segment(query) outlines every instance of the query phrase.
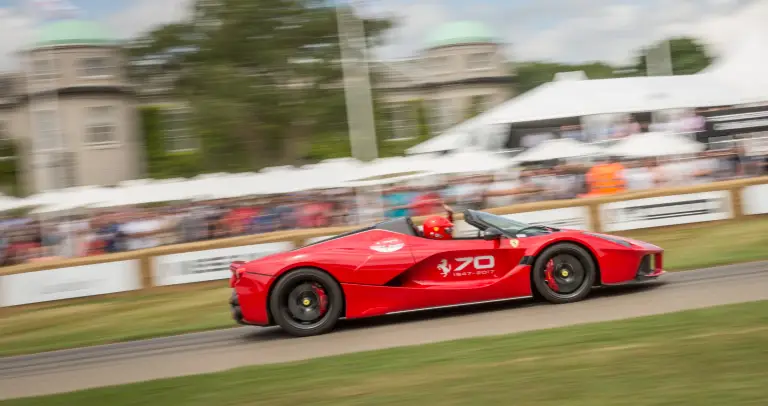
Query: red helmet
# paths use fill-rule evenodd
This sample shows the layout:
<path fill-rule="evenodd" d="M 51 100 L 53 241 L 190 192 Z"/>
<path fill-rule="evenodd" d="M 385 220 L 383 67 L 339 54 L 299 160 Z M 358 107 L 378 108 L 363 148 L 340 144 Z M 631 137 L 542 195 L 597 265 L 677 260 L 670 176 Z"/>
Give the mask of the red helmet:
<path fill-rule="evenodd" d="M 423 224 L 423 231 L 424 237 L 432 239 L 452 239 L 453 235 L 453 223 L 441 216 L 431 216 Z"/>

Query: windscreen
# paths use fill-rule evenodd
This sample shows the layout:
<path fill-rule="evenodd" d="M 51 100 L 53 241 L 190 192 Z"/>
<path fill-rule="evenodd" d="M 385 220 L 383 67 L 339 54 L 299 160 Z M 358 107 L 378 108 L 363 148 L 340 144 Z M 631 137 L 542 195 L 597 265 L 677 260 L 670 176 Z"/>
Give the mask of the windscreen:
<path fill-rule="evenodd" d="M 524 228 L 529 226 L 529 224 L 513 220 L 509 218 L 483 212 L 475 211 L 472 213 L 481 221 L 503 231 L 508 234 L 513 235 Z"/>

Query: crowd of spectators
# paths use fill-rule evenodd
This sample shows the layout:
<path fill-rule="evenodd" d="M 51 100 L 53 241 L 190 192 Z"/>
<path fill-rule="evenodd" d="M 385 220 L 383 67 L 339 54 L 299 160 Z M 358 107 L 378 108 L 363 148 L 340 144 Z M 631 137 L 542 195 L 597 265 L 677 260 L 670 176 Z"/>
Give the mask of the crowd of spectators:
<path fill-rule="evenodd" d="M 596 142 L 620 139 L 639 132 L 666 132 L 692 134 L 705 130 L 706 119 L 698 113 L 702 111 L 689 111 L 674 117 L 661 118 L 657 121 L 651 122 L 640 122 L 630 115 L 611 115 L 607 122 L 603 122 L 598 124 L 594 123 L 586 128 L 579 125 L 564 125 L 559 128 L 560 137 L 568 138 L 583 142 Z M 531 142 L 538 142 L 534 138 Z M 711 111 L 719 109 L 707 109 Z"/>
<path fill-rule="evenodd" d="M 576 198 L 605 192 L 596 189 L 596 170 L 611 164 L 612 176 L 618 177 L 618 189 L 609 191 L 638 190 L 689 185 L 735 178 L 768 174 L 766 155 L 748 156 L 741 150 L 707 151 L 691 159 L 663 161 L 652 159 L 618 162 L 599 162 L 595 165 L 563 164 L 519 169 L 483 176 L 459 176 L 441 180 L 440 184 L 394 185 L 383 190 L 381 194 L 355 195 L 350 189 L 331 193 L 307 193 L 250 200 L 228 200 L 201 202 L 170 206 L 122 209 L 118 211 L 92 211 L 87 214 L 52 220 L 23 217 L 0 219 L 0 263 L 4 266 L 34 261 L 128 251 L 159 246 L 290 229 L 360 224 L 387 217 L 418 216 L 442 212 L 441 201 L 449 204 L 458 212 L 467 208 L 479 209 L 548 200 Z"/>

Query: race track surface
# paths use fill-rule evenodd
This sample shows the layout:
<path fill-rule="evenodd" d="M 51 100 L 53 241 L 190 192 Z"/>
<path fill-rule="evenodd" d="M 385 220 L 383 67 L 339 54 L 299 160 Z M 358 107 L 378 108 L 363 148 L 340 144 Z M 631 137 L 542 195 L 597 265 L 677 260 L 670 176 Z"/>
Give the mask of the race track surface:
<path fill-rule="evenodd" d="M 530 299 L 505 303 L 417 313 L 366 320 L 342 321 L 335 332 L 327 335 L 304 338 L 289 338 L 276 328 L 245 327 L 126 343 L 5 358 L 0 359 L 0 399 L 41 395 L 169 377 L 214 372 L 247 365 L 283 362 L 361 351 L 481 336 L 504 334 L 584 323 L 614 320 L 727 304 L 768 299 L 768 261 L 669 274 L 655 284 L 641 287 L 600 289 L 589 299 L 575 304 L 557 305 L 533 303 Z M 227 311 L 226 298 L 222 298 L 222 311 Z"/>

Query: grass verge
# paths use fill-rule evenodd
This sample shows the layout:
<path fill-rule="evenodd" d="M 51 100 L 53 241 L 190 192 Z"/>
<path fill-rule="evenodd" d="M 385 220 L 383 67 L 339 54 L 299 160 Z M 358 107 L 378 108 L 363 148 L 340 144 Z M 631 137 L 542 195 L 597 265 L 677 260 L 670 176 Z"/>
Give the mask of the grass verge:
<path fill-rule="evenodd" d="M 346 355 L 287 364 L 243 368 L 220 373 L 155 381 L 44 397 L 9 401 L 7 405 L 28 406 L 65 405 L 146 405 L 151 404 L 196 406 L 223 405 L 390 405 L 534 405 L 538 406 L 661 405 L 763 405 L 768 395 L 765 377 L 768 373 L 768 353 L 764 350 L 768 337 L 768 301 L 763 301 L 628 320 L 570 327 L 497 337 L 474 339 Z"/>
<path fill-rule="evenodd" d="M 6 309 L 7 313 L 0 321 L 0 356 L 4 356 L 170 335 L 180 333 L 233 327 L 227 304 L 229 292 L 225 282 L 193 286 L 182 290 L 174 289 L 149 291 L 116 297 L 85 298 L 74 302 L 42 304 L 30 308 Z M 666 250 L 665 263 L 669 270 L 691 269 L 731 263 L 768 259 L 768 217 L 756 217 L 748 221 L 693 225 L 662 229 L 634 231 L 620 234 L 657 244 Z"/>

